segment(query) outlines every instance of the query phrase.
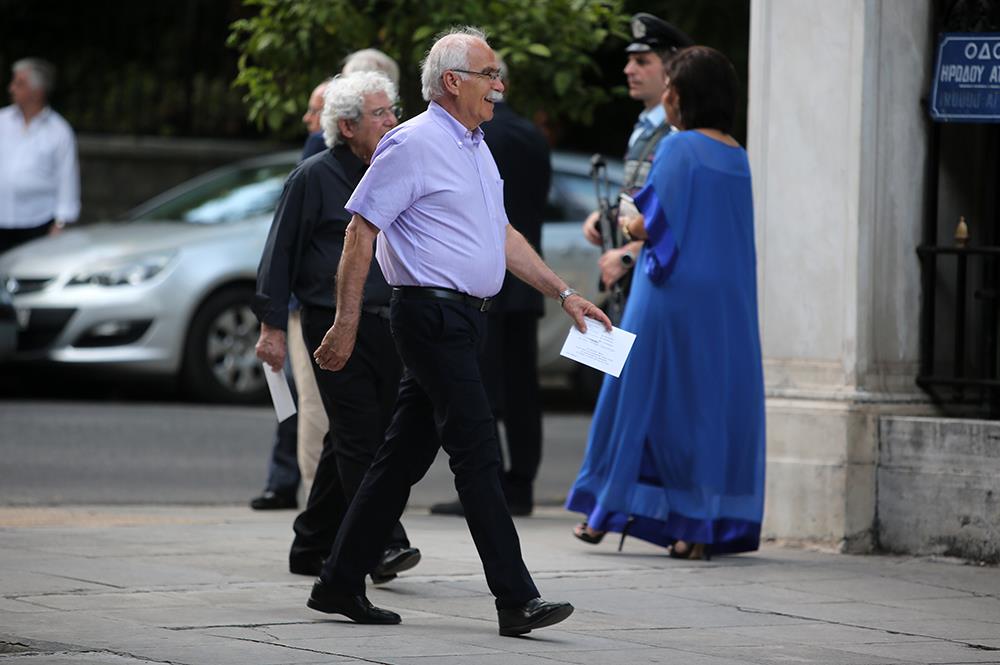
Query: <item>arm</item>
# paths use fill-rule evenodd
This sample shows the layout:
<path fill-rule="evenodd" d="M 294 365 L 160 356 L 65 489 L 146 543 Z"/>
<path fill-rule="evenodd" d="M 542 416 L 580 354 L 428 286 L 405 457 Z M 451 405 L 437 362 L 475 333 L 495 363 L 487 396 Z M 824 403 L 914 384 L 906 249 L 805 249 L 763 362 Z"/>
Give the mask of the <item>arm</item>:
<path fill-rule="evenodd" d="M 322 342 L 312 355 L 320 368 L 333 371 L 342 369 L 352 354 L 360 318 L 364 285 L 370 268 L 373 251 L 373 242 L 379 231 L 377 227 L 360 215 L 354 214 L 345 232 L 345 242 L 338 269 L 336 283 L 337 306 L 334 324 L 326 333 Z"/>
<path fill-rule="evenodd" d="M 583 223 L 582 230 L 585 239 L 592 244 L 599 247 L 602 245 L 601 236 L 598 226 L 600 211 L 592 211 Z"/>
<path fill-rule="evenodd" d="M 599 258 L 598 264 L 600 268 L 602 281 L 607 288 L 622 279 L 632 268 L 637 257 L 643 245 L 643 241 L 633 241 L 622 246 L 606 252 Z M 626 265 L 622 260 L 625 253 L 632 257 L 631 265 Z"/>
<path fill-rule="evenodd" d="M 568 285 L 555 274 L 543 261 L 523 236 L 508 223 L 506 232 L 505 253 L 508 270 L 523 281 L 549 297 L 558 298 L 559 293 L 567 289 Z M 585 316 L 602 322 L 607 330 L 611 331 L 611 322 L 601 309 L 578 294 L 570 295 L 563 303 L 563 307 L 581 332 L 586 332 Z"/>
<path fill-rule="evenodd" d="M 620 225 L 622 229 L 623 235 L 627 238 L 638 242 L 641 247 L 641 241 L 647 240 L 648 236 L 645 226 L 645 220 L 643 215 L 639 214 L 628 218 L 622 218 Z"/>
<path fill-rule="evenodd" d="M 252 308 L 261 323 L 260 334 L 255 349 L 257 357 L 278 372 L 284 366 L 287 350 L 286 332 L 289 300 L 297 262 L 301 252 L 302 238 L 311 227 L 312 213 L 308 213 L 302 177 L 294 173 L 286 183 L 276 210 L 258 268 L 255 293 Z"/>
<path fill-rule="evenodd" d="M 52 227 L 51 233 L 58 233 L 66 223 L 75 222 L 80 213 L 80 179 L 76 145 L 72 130 L 67 128 L 66 135 L 61 137 L 56 157 L 57 161 L 56 167 L 57 195 L 55 214 L 56 223 Z"/>

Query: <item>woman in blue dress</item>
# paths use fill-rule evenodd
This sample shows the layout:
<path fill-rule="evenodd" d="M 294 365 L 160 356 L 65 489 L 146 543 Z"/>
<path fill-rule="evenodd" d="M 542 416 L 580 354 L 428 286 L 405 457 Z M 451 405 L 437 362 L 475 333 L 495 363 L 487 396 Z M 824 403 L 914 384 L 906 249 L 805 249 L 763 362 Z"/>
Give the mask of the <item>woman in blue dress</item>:
<path fill-rule="evenodd" d="M 764 395 L 758 322 L 751 178 L 746 153 L 730 135 L 738 91 L 735 69 L 721 53 L 698 45 L 679 52 L 664 65 L 668 85 L 663 100 L 670 123 L 678 129 L 660 143 L 646 186 L 634 198 L 641 215 L 621 220 L 624 237 L 644 240 L 621 327 L 638 335 L 620 378 L 606 377 L 598 400 L 582 467 L 565 506 L 587 517 L 573 532 L 580 539 L 596 545 L 608 530 L 669 547 L 672 557 L 708 558 L 710 554 L 757 550 L 762 516 L 765 461 Z"/>

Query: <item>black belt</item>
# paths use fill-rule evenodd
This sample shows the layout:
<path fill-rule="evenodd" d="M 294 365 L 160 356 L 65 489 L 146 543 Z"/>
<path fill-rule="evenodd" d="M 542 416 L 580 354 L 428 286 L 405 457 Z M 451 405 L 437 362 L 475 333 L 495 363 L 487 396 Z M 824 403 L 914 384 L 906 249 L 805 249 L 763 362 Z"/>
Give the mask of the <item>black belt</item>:
<path fill-rule="evenodd" d="M 459 302 L 474 308 L 482 312 L 488 312 L 494 298 L 478 298 L 452 289 L 433 287 L 401 286 L 403 287 L 393 287 L 393 297 L 399 299 L 421 299 L 444 300 Z"/>

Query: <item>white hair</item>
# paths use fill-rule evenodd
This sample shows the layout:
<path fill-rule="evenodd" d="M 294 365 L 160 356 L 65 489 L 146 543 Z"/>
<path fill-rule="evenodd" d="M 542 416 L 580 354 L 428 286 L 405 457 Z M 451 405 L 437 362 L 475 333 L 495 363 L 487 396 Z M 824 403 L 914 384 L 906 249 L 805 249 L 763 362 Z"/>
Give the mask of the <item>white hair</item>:
<path fill-rule="evenodd" d="M 380 50 L 373 48 L 368 48 L 351 53 L 345 60 L 341 71 L 342 75 L 362 71 L 380 71 L 387 75 L 396 86 L 399 82 L 399 67 L 395 60 Z"/>
<path fill-rule="evenodd" d="M 441 81 L 446 70 L 469 69 L 469 52 L 472 46 L 477 43 L 487 44 L 487 37 L 484 30 L 471 26 L 453 28 L 440 35 L 428 52 L 422 63 L 422 97 L 428 102 L 443 97 L 445 92 Z M 463 74 L 459 74 L 463 78 L 467 77 Z"/>
<path fill-rule="evenodd" d="M 324 104 L 321 116 L 321 125 L 326 145 L 331 148 L 343 141 L 338 124 L 341 119 L 357 122 L 361 120 L 364 109 L 365 96 L 384 92 L 391 103 L 395 103 L 397 96 L 396 86 L 384 73 L 377 71 L 360 71 L 352 73 L 335 76 L 329 82 L 324 93 Z"/>
<path fill-rule="evenodd" d="M 16 61 L 12 67 L 12 72 L 16 73 L 23 71 L 27 73 L 28 81 L 32 88 L 37 89 L 41 89 L 46 95 L 50 94 L 55 82 L 55 67 L 50 63 L 44 60 L 37 58 L 25 58 Z"/>

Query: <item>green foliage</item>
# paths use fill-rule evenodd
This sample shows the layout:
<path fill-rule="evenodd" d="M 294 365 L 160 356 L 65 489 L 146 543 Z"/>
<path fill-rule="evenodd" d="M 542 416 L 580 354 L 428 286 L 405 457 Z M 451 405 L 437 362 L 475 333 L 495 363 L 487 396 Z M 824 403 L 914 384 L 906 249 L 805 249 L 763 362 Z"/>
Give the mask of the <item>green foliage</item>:
<path fill-rule="evenodd" d="M 243 89 L 249 117 L 259 127 L 282 133 L 300 131 L 299 119 L 314 84 L 338 71 L 344 58 L 354 50 L 375 46 L 399 61 L 401 72 L 401 97 L 409 115 L 422 110 L 419 64 L 438 33 L 454 25 L 475 25 L 487 31 L 492 46 L 506 59 L 512 84 L 507 94 L 513 106 L 529 116 L 542 109 L 551 118 L 590 124 L 595 107 L 612 99 L 593 56 L 609 40 L 626 38 L 627 18 L 622 9 L 623 0 L 361 0 L 243 0 L 246 7 L 257 9 L 257 15 L 233 22 L 227 44 L 239 51 L 238 73 L 233 85 Z"/>

